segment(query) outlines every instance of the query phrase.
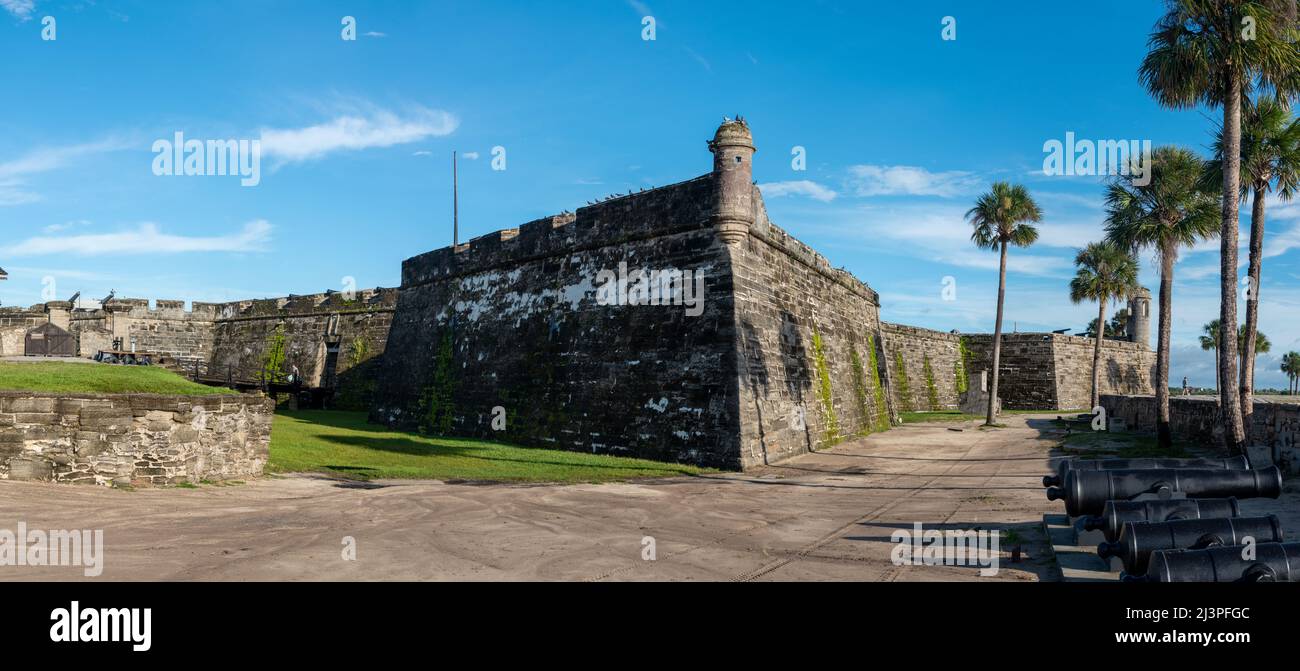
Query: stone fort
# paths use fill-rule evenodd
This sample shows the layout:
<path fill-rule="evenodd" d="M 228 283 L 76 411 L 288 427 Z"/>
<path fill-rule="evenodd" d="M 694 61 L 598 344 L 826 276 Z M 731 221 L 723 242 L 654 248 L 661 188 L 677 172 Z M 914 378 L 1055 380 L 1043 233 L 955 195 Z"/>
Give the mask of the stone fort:
<path fill-rule="evenodd" d="M 25 353 L 33 329 L 54 327 L 69 334 L 79 357 L 117 346 L 156 353 L 165 365 L 212 385 L 248 385 L 296 367 L 307 387 L 331 390 L 333 407 L 367 410 L 372 421 L 391 426 L 537 446 L 739 469 L 777 461 L 896 425 L 902 412 L 956 409 L 977 372 L 990 368 L 992 335 L 948 333 L 880 321 L 879 294 L 771 222 L 751 170 L 756 146 L 745 120 L 724 121 L 708 144 L 713 170 L 683 182 L 610 199 L 409 258 L 401 266 L 401 287 L 184 306 L 183 301 L 114 299 L 88 310 L 58 300 L 29 308 L 0 308 L 0 356 Z M 999 392 L 1005 409 L 1075 409 L 1089 404 L 1093 339 L 1075 336 L 1024 332 L 1003 334 Z M 1150 294 L 1144 291 L 1130 300 L 1127 338 L 1103 343 L 1103 394 L 1151 394 L 1155 356 L 1149 348 Z"/>

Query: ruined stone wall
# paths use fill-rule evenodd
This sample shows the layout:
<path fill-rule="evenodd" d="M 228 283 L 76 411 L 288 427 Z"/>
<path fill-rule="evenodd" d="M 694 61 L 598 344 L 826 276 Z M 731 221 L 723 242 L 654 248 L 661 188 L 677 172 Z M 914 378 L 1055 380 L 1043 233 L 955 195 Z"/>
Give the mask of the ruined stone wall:
<path fill-rule="evenodd" d="M 1249 429 L 1248 444 L 1267 447 L 1269 458 L 1290 474 L 1300 474 L 1300 452 L 1297 448 L 1297 438 L 1300 434 L 1300 404 L 1256 401 Z M 1175 439 L 1213 447 L 1223 446 L 1223 424 L 1217 397 L 1189 397 L 1170 398 L 1170 428 Z M 1157 427 L 1157 405 L 1153 395 L 1102 395 L 1101 404 L 1110 418 L 1122 420 L 1128 429 L 1153 434 Z"/>
<path fill-rule="evenodd" d="M 89 484 L 171 484 L 261 476 L 268 457 L 273 404 L 261 394 L 196 396 L 172 396 L 145 394 L 77 394 L 0 391 L 0 479 L 42 480 Z"/>
<path fill-rule="evenodd" d="M 894 404 L 900 412 L 915 411 L 934 411 L 958 408 L 960 396 L 969 380 L 965 367 L 970 362 L 962 360 L 962 335 L 890 323 L 882 322 L 886 353 L 885 362 L 889 367 Z"/>
<path fill-rule="evenodd" d="M 1048 333 L 1003 333 L 999 379 L 999 396 L 1005 409 L 1025 410 L 1046 409 L 1086 409 L 1090 400 L 1094 341 L 1089 338 Z M 1152 393 L 1151 382 L 1154 376 L 1155 354 L 1142 344 L 1106 339 L 1103 343 L 1102 362 L 1102 393 Z M 992 334 L 970 334 L 964 338 L 971 353 L 971 371 L 991 370 Z"/>
<path fill-rule="evenodd" d="M 272 349 L 278 347 L 283 352 L 283 362 L 278 370 L 265 373 L 272 379 L 282 378 L 296 366 L 307 387 L 335 387 L 335 407 L 368 410 L 379 371 L 379 361 L 385 350 L 397 296 L 396 289 L 357 290 L 350 298 L 341 292 L 227 303 L 216 306 L 207 376 L 212 379 L 251 382 L 261 380 Z"/>
<path fill-rule="evenodd" d="M 708 224 L 716 183 L 709 176 L 580 208 L 577 213 L 549 217 L 406 260 L 373 419 L 393 426 L 496 439 L 512 443 L 731 468 L 739 468 L 734 309 L 728 253 Z M 636 271 L 674 269 L 702 274 L 703 291 L 697 316 L 686 305 L 600 304 L 601 271 L 616 271 L 627 268 L 629 290 L 639 286 Z M 494 407 L 504 411 L 505 429 L 492 430 Z"/>

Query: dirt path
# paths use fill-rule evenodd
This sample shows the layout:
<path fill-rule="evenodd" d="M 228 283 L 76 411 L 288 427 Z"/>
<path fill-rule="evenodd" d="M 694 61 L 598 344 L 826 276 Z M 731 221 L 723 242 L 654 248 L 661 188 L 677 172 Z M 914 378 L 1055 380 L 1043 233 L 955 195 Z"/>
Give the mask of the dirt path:
<path fill-rule="evenodd" d="M 106 546 L 103 580 L 899 580 L 1051 580 L 1038 528 L 1042 512 L 1058 508 L 1044 499 L 1039 479 L 1048 469 L 1047 421 L 1011 415 L 1007 428 L 984 432 L 973 423 L 909 425 L 749 473 L 597 485 L 453 485 L 437 482 L 392 481 L 361 484 L 308 476 L 269 478 L 238 486 L 127 491 L 0 481 L 0 529 L 14 529 L 21 520 L 31 529 L 103 529 Z M 894 566 L 890 534 L 915 522 L 942 529 L 1013 529 L 1024 542 L 1026 561 L 1004 564 L 996 578 L 980 578 L 976 568 Z M 0 580 L 84 579 L 78 567 L 2 567 Z M 342 560 L 343 537 L 355 538 L 356 561 Z M 643 560 L 643 537 L 654 537 L 655 560 Z"/>

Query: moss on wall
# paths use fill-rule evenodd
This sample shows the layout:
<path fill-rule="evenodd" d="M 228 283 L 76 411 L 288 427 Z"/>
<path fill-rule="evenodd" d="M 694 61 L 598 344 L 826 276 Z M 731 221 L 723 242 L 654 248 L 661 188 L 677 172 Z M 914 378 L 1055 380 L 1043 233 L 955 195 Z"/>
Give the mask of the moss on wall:
<path fill-rule="evenodd" d="M 850 342 L 851 373 L 856 404 L 860 419 L 860 427 L 856 434 L 861 435 L 866 435 L 872 432 L 873 426 L 873 415 L 870 406 L 865 372 L 861 358 L 855 346 Z"/>
<path fill-rule="evenodd" d="M 825 418 L 825 427 L 824 434 L 826 442 L 832 445 L 839 440 L 839 428 L 833 402 L 833 393 L 829 373 L 829 368 L 826 363 L 824 342 L 818 330 L 814 326 L 812 339 L 815 370 L 817 381 L 815 392 L 822 406 Z"/>
<path fill-rule="evenodd" d="M 259 382 L 268 383 L 282 383 L 286 381 L 288 375 L 284 369 L 285 359 L 285 349 L 286 337 L 284 323 L 277 325 L 269 337 L 262 357 Z"/>
<path fill-rule="evenodd" d="M 890 420 L 886 398 L 886 393 L 880 375 L 875 339 L 872 335 L 868 334 L 867 339 L 872 385 L 872 390 L 876 414 L 875 429 L 879 431 L 887 430 L 890 426 Z"/>
<path fill-rule="evenodd" d="M 967 392 L 969 387 L 969 361 L 972 354 L 967 346 L 965 336 L 958 339 L 958 345 L 959 351 L 957 359 L 954 364 L 954 382 L 956 391 L 959 395 Z"/>
<path fill-rule="evenodd" d="M 923 359 L 923 371 L 925 378 L 927 394 L 928 407 L 930 411 L 937 411 L 941 409 L 939 400 L 939 396 L 934 374 L 931 363 L 930 357 L 927 353 Z"/>
<path fill-rule="evenodd" d="M 451 431 L 454 412 L 454 383 L 452 365 L 452 344 L 451 329 L 446 328 L 442 336 L 435 364 L 431 383 L 424 388 L 421 400 L 421 429 L 427 433 L 438 435 L 445 435 Z"/>
<path fill-rule="evenodd" d="M 907 372 L 905 363 L 901 351 L 897 351 L 894 358 L 895 368 L 895 379 L 897 386 L 902 412 L 913 412 L 915 409 L 910 388 L 909 378 Z"/>

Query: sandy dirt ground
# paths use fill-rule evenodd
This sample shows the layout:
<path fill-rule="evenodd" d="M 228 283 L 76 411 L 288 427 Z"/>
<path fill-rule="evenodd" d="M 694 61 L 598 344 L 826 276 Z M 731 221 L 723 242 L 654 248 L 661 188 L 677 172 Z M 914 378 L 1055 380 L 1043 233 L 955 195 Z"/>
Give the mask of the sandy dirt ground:
<path fill-rule="evenodd" d="M 0 529 L 15 529 L 19 521 L 31 529 L 103 529 L 105 542 L 103 580 L 846 580 L 869 581 L 988 580 L 1033 581 L 1058 577 L 1041 535 L 1041 514 L 1061 508 L 1045 499 L 1039 480 L 1048 470 L 1054 438 L 1049 417 L 1008 416 L 1006 429 L 980 430 L 975 422 L 909 425 L 751 472 L 597 485 L 480 485 L 419 481 L 348 482 L 310 475 L 265 478 L 239 485 L 121 491 L 95 487 L 0 481 Z M 896 566 L 891 562 L 892 532 L 917 522 L 939 529 L 1004 529 L 1022 544 L 1022 561 L 1011 563 L 1006 544 L 999 574 L 981 578 L 976 567 Z M 0 580 L 86 580 L 80 567 L 0 567 Z M 343 559 L 344 537 L 355 539 L 356 561 Z M 654 538 L 654 560 L 643 559 L 645 537 Z"/>

